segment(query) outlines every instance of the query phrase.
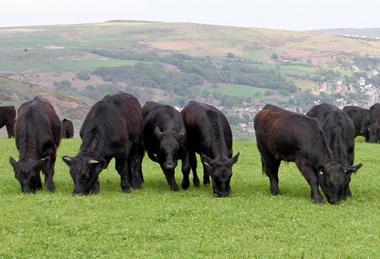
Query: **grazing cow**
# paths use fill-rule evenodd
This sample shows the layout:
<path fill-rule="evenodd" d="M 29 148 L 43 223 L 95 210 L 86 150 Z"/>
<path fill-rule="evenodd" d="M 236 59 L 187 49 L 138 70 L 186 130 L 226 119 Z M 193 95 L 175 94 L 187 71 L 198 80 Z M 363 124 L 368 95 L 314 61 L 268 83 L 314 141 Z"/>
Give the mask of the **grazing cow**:
<path fill-rule="evenodd" d="M 141 164 L 144 151 L 141 138 L 142 130 L 142 115 L 140 103 L 133 95 L 122 93 L 106 96 L 100 101 L 95 104 L 87 115 L 80 130 L 80 136 L 82 140 L 79 153 L 74 157 L 63 156 L 63 159 L 70 168 L 70 173 L 74 182 L 74 194 L 79 194 L 98 193 L 100 189 L 98 177 L 102 169 L 106 168 L 112 158 L 115 158 L 115 167 L 121 178 L 121 188 L 123 192 L 130 192 L 130 187 L 141 188 L 142 179 Z"/>
<path fill-rule="evenodd" d="M 73 123 L 72 121 L 65 118 L 62 121 L 62 138 L 73 138 L 74 134 L 74 130 Z"/>
<path fill-rule="evenodd" d="M 10 162 L 14 169 L 16 177 L 20 183 L 22 191 L 26 193 L 34 192 L 42 187 L 40 175 L 40 169 L 45 176 L 45 182 L 49 191 L 55 191 L 55 185 L 53 179 L 54 171 L 54 167 L 56 159 L 56 152 L 61 139 L 61 122 L 52 105 L 46 100 L 36 96 L 33 100 L 25 103 L 18 109 L 18 116 L 15 125 L 15 138 L 20 160 L 16 161 L 14 158 L 10 157 Z"/>
<path fill-rule="evenodd" d="M 370 117 L 370 113 L 368 109 L 363 108 L 355 106 L 344 106 L 343 110 L 352 120 L 354 124 L 355 128 L 355 137 L 358 136 L 362 136 L 365 138 L 365 142 L 369 142 L 369 137 Z"/>
<path fill-rule="evenodd" d="M 1 106 L 0 109 L 0 129 L 4 126 L 6 126 L 8 137 L 9 138 L 15 137 L 14 136 L 14 127 L 16 115 L 16 111 L 14 107 L 15 106 Z"/>
<path fill-rule="evenodd" d="M 333 105 L 323 103 L 325 104 L 320 104 L 313 107 L 306 113 L 306 115 L 317 119 L 320 123 L 322 129 L 325 134 L 326 139 L 329 146 L 332 152 L 335 161 L 340 164 L 344 165 L 348 165 L 352 166 L 354 162 L 355 133 L 355 129 L 354 124 L 352 120 L 346 113 L 342 111 L 337 107 Z M 351 197 L 351 192 L 348 183 L 345 193 L 346 197 Z"/>
<path fill-rule="evenodd" d="M 177 162 L 180 158 L 182 161 L 183 170 L 186 170 L 186 154 L 187 154 L 185 146 L 186 136 L 186 132 L 181 113 L 177 111 L 174 107 L 153 102 L 147 102 L 142 109 L 143 113 L 144 141 L 144 145 L 150 159 L 160 164 L 168 183 L 173 191 L 178 191 L 178 187 L 174 177 Z"/>
<path fill-rule="evenodd" d="M 369 141 L 371 143 L 380 143 L 380 103 L 375 103 L 377 104 L 372 105 L 369 110 L 370 110 L 370 123 L 369 132 L 370 136 Z"/>
<path fill-rule="evenodd" d="M 279 186 L 278 171 L 281 160 L 295 162 L 297 166 L 311 187 L 311 197 L 317 203 L 322 203 L 323 199 L 319 191 L 319 184 L 329 203 L 334 204 L 345 198 L 344 192 L 350 180 L 351 174 L 357 170 L 359 166 L 351 166 L 338 164 L 334 159 L 333 155 L 318 121 L 316 119 L 300 114 L 288 111 L 272 105 L 266 105 L 256 116 L 254 120 L 254 125 L 256 133 L 257 147 L 261 154 L 262 169 L 270 179 L 270 191 L 274 196 L 280 193 Z"/>
<path fill-rule="evenodd" d="M 187 138 L 189 155 L 189 163 L 193 172 L 194 178 L 194 182 L 199 182 L 196 170 L 197 162 L 195 152 L 200 153 L 204 171 L 204 184 L 209 184 L 211 175 L 213 190 L 214 194 L 219 197 L 227 197 L 231 191 L 230 182 L 232 175 L 232 166 L 238 161 L 239 153 L 232 157 L 232 143 L 233 139 L 230 126 L 226 118 L 222 112 L 212 106 L 194 101 L 190 101 L 182 111 L 187 134 Z M 186 177 L 188 179 L 189 169 Z M 189 180 L 185 185 L 187 188 Z"/>

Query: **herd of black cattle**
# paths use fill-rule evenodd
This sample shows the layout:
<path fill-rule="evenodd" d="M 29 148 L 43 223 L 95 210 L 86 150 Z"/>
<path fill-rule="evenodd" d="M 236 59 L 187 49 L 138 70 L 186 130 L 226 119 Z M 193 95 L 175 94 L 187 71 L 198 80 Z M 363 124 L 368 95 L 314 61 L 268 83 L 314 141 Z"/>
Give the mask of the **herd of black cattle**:
<path fill-rule="evenodd" d="M 230 195 L 231 188 L 232 166 L 238 161 L 239 153 L 233 156 L 232 145 L 233 138 L 229 123 L 221 111 L 210 105 L 191 100 L 181 112 L 170 106 L 148 101 L 143 107 L 133 95 L 121 93 L 106 96 L 100 101 L 94 104 L 84 121 L 80 131 L 82 142 L 78 153 L 75 157 L 63 156 L 63 161 L 69 166 L 74 185 L 74 194 L 82 194 L 99 193 L 99 173 L 107 167 L 111 159 L 115 158 L 115 167 L 121 178 L 121 188 L 123 192 L 130 192 L 132 188 L 141 188 L 144 181 L 142 170 L 142 160 L 146 151 L 149 158 L 160 165 L 170 187 L 174 191 L 179 190 L 174 175 L 178 160 L 182 160 L 182 188 L 187 189 L 190 185 L 189 174 L 193 171 L 193 183 L 197 188 L 200 184 L 197 172 L 196 152 L 200 155 L 203 168 L 203 184 L 209 185 L 211 180 L 214 196 L 223 197 Z M 329 203 L 335 204 L 351 196 L 349 185 L 352 173 L 356 172 L 363 164 L 353 165 L 354 157 L 355 136 L 363 135 L 367 142 L 380 142 L 380 104 L 373 105 L 369 110 L 354 106 L 347 106 L 342 110 L 330 104 L 315 105 L 306 115 L 292 112 L 272 105 L 267 105 L 255 116 L 254 123 L 258 150 L 260 151 L 263 170 L 270 180 L 270 190 L 273 195 L 279 194 L 278 169 L 282 160 L 295 162 L 298 168 L 311 187 L 311 196 L 315 203 L 324 203 L 319 189 L 319 185 Z M 7 126 L 8 137 L 15 137 L 17 148 L 19 152 L 19 162 L 10 156 L 10 161 L 23 192 L 34 192 L 42 187 L 40 171 L 45 175 L 45 183 L 48 190 L 55 191 L 55 185 L 53 180 L 56 152 L 62 138 L 71 138 L 74 134 L 73 123 L 66 119 L 61 121 L 53 107 L 48 101 L 40 97 L 34 99 L 21 105 L 16 115 L 14 106 L 0 106 L 0 127 Z"/>

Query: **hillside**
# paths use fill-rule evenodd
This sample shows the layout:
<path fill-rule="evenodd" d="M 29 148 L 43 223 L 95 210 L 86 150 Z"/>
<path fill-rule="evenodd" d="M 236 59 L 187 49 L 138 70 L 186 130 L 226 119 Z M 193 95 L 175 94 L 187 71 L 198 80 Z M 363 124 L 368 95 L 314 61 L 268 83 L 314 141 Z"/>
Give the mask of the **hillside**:
<path fill-rule="evenodd" d="M 18 104 L 36 94 L 42 94 L 56 104 L 60 115 L 70 118 L 79 126 L 90 106 L 105 95 L 122 90 L 135 94 L 141 101 L 154 100 L 181 106 L 191 99 L 209 102 L 222 108 L 240 136 L 250 136 L 252 129 L 252 119 L 256 111 L 264 104 L 269 102 L 292 109 L 304 111 L 317 102 L 326 101 L 342 106 L 354 102 L 366 106 L 377 100 L 377 86 L 380 79 L 374 71 L 380 70 L 380 42 L 337 37 L 317 32 L 297 32 L 278 30 L 207 25 L 187 23 L 174 23 L 131 21 L 109 21 L 104 23 L 28 27 L 0 28 L 0 82 L 1 86 L 0 105 L 12 103 Z M 361 77 L 367 80 L 364 86 L 358 83 Z M 9 90 L 16 82 L 15 90 Z M 13 80 L 10 85 L 6 80 Z"/>
<path fill-rule="evenodd" d="M 354 35 L 371 38 L 376 38 L 380 37 L 380 28 L 363 28 L 359 29 L 353 28 L 338 28 L 336 29 L 332 29 L 318 30 L 318 32 L 323 33 L 325 33 L 329 35 Z"/>

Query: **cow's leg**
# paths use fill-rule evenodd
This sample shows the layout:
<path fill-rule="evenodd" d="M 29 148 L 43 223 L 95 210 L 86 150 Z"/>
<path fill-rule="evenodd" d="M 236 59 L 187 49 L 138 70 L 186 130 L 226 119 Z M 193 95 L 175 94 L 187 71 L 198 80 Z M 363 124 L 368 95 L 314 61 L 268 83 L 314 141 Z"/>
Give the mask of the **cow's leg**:
<path fill-rule="evenodd" d="M 8 138 L 10 138 L 14 137 L 14 132 L 13 125 L 9 124 L 9 126 L 7 123 L 6 127 Z"/>
<path fill-rule="evenodd" d="M 119 174 L 121 179 L 121 183 L 120 183 L 122 191 L 125 192 L 130 192 L 131 190 L 130 182 L 128 180 L 128 169 L 127 160 L 125 157 L 121 158 L 122 157 L 119 157 L 115 158 L 115 168 Z"/>
<path fill-rule="evenodd" d="M 140 154 L 141 159 L 140 160 L 141 162 L 139 164 L 138 172 L 142 183 L 144 183 L 144 179 L 142 169 L 142 163 L 144 155 L 144 151 L 143 150 L 141 156 Z"/>
<path fill-rule="evenodd" d="M 185 190 L 189 188 L 190 184 L 190 180 L 189 178 L 190 172 L 189 157 L 188 153 L 187 152 L 185 156 L 182 160 L 182 175 L 183 173 L 182 189 L 184 189 Z"/>
<path fill-rule="evenodd" d="M 189 163 L 193 173 L 193 183 L 195 187 L 199 187 L 199 180 L 197 172 L 197 161 L 195 152 L 189 152 Z"/>
<path fill-rule="evenodd" d="M 209 167 L 208 167 L 203 164 L 203 163 L 202 161 L 203 169 L 203 184 L 206 185 L 210 185 L 210 174 Z"/>
<path fill-rule="evenodd" d="M 301 172 L 302 174 L 309 184 L 311 188 L 311 198 L 313 199 L 315 203 L 323 203 L 323 198 L 319 190 L 319 187 L 318 172 L 305 161 L 302 159 L 296 159 L 296 164 L 298 168 Z"/>
<path fill-rule="evenodd" d="M 44 165 L 42 169 L 42 171 L 44 174 L 45 178 L 45 182 L 46 186 L 49 191 L 54 192 L 55 190 L 55 185 L 53 179 L 54 171 L 54 167 L 56 159 L 56 157 L 55 155 L 51 155 Z"/>
<path fill-rule="evenodd" d="M 345 198 L 350 197 L 352 197 L 352 195 L 349 184 L 348 184 L 345 190 Z"/>
<path fill-rule="evenodd" d="M 279 183 L 278 172 L 281 160 L 276 160 L 272 155 L 268 154 L 263 154 L 265 155 L 261 155 L 262 168 L 265 173 L 268 177 L 270 181 L 270 191 L 272 195 L 276 195 L 280 194 L 279 186 L 278 185 Z"/>
<path fill-rule="evenodd" d="M 100 190 L 100 184 L 98 180 L 94 185 L 93 187 L 89 192 L 92 194 L 98 194 Z"/>
<path fill-rule="evenodd" d="M 354 151 L 354 147 L 352 147 L 352 151 L 348 153 L 348 159 L 347 157 L 348 164 L 352 166 L 354 162 L 354 155 L 355 157 Z M 349 185 L 349 184 L 348 182 L 345 192 L 345 198 L 348 197 L 352 197 L 352 195 Z"/>
<path fill-rule="evenodd" d="M 144 153 L 144 151 L 141 145 L 136 143 L 134 143 L 129 153 L 128 166 L 128 179 L 131 184 L 133 188 L 138 189 L 142 188 L 143 177 L 142 170 L 142 161 Z"/>
<path fill-rule="evenodd" d="M 41 176 L 39 172 L 38 173 L 34 183 L 36 190 L 41 190 L 42 188 Z"/>
<path fill-rule="evenodd" d="M 175 169 L 166 169 L 161 166 L 162 169 L 164 173 L 168 183 L 171 189 L 171 190 L 176 191 L 180 190 L 179 189 L 174 177 L 175 173 Z"/>
<path fill-rule="evenodd" d="M 367 131 L 364 135 L 365 141 L 367 143 L 369 143 L 369 134 Z"/>

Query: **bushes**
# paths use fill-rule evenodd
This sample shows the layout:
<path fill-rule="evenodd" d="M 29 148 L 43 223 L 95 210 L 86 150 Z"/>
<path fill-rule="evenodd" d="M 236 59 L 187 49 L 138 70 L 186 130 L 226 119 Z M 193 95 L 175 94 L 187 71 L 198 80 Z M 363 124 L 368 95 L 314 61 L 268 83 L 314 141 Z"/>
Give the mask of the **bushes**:
<path fill-rule="evenodd" d="M 133 57 L 142 60 L 153 60 L 153 63 L 145 63 L 141 62 L 132 66 L 128 66 L 107 68 L 100 68 L 94 71 L 95 74 L 102 77 L 105 81 L 120 82 L 124 82 L 130 85 L 164 89 L 170 91 L 182 92 L 187 89 L 197 85 L 201 85 L 206 82 L 214 83 L 241 84 L 251 86 L 277 90 L 281 89 L 291 93 L 297 91 L 297 89 L 293 82 L 290 82 L 275 69 L 258 69 L 256 65 L 246 60 L 226 58 L 219 60 L 212 59 L 208 57 L 193 57 L 179 53 L 170 54 L 165 56 L 158 57 L 155 55 L 149 57 L 150 53 L 145 53 Z M 177 70 L 169 69 L 164 64 L 168 64 L 176 66 Z M 133 55 L 128 54 L 130 58 Z"/>
<path fill-rule="evenodd" d="M 86 81 L 90 79 L 89 74 L 90 73 L 86 72 L 82 71 L 82 72 L 77 73 L 77 77 L 78 79 Z"/>
<path fill-rule="evenodd" d="M 203 83 L 203 81 L 201 77 L 195 74 L 191 74 L 175 71 L 168 71 L 160 64 L 137 63 L 133 66 L 127 66 L 112 68 L 100 68 L 94 71 L 94 74 L 102 77 L 105 81 L 118 82 L 124 82 L 129 85 L 164 89 L 170 91 L 183 91 L 195 85 L 199 85 Z"/>
<path fill-rule="evenodd" d="M 68 80 L 60 80 L 62 81 L 54 82 L 54 86 L 57 91 L 64 91 L 71 90 L 71 88 L 72 86 L 70 81 Z"/>

